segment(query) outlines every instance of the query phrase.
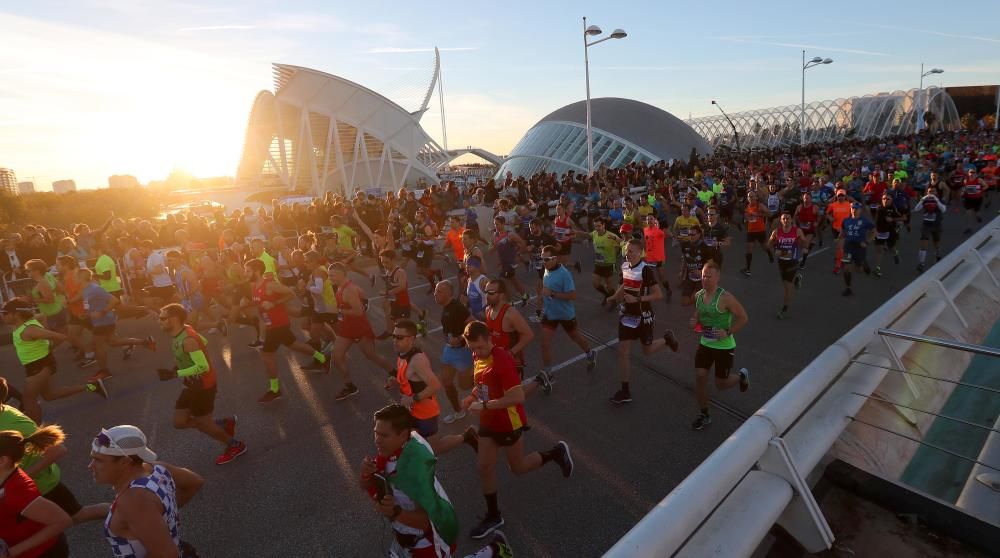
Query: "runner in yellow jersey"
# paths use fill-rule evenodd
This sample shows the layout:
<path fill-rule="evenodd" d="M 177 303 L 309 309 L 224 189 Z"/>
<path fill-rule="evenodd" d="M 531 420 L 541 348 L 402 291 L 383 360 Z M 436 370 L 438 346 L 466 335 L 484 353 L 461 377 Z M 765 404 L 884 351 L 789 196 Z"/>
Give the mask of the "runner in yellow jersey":
<path fill-rule="evenodd" d="M 592 275 L 592 283 L 595 289 L 603 295 L 602 306 L 606 304 L 609 310 L 614 308 L 615 304 L 606 300 L 617 291 L 615 279 L 615 268 L 618 261 L 618 249 L 622 242 L 621 238 L 608 230 L 609 219 L 597 217 L 594 221 L 594 230 L 589 233 L 577 231 L 577 236 L 585 236 L 589 238 L 593 246 L 594 252 L 594 269 Z"/>

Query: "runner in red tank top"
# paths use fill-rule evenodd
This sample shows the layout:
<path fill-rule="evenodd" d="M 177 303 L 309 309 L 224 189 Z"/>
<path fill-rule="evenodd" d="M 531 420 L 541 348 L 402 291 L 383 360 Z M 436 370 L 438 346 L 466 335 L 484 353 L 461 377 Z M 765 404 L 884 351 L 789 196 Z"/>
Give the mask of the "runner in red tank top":
<path fill-rule="evenodd" d="M 524 349 L 534 338 L 534 333 L 521 313 L 510 303 L 506 283 L 498 279 L 493 279 L 487 283 L 485 291 L 487 304 L 484 314 L 484 322 L 490 331 L 493 344 L 505 348 L 513 357 L 517 365 L 519 375 L 523 381 L 525 364 Z M 552 389 L 547 375 L 541 373 L 523 384 L 526 395 L 531 393 L 540 385 L 547 393 Z"/>
<path fill-rule="evenodd" d="M 796 208 L 793 221 L 801 231 L 804 239 L 802 251 L 802 256 L 799 265 L 799 269 L 805 269 L 808 256 L 813 244 L 814 238 L 817 232 L 820 214 L 818 206 L 812 203 L 812 198 L 809 192 L 802 195 L 802 203 Z"/>
<path fill-rule="evenodd" d="M 347 279 L 348 267 L 340 262 L 336 262 L 329 267 L 330 279 L 336 289 L 335 294 L 339 311 L 342 315 L 336 327 L 337 338 L 334 343 L 332 358 L 333 363 L 340 371 L 343 376 L 345 384 L 341 392 L 336 396 L 336 400 L 343 400 L 358 393 L 358 387 L 352 382 L 347 363 L 347 352 L 355 342 L 359 345 L 366 359 L 374 363 L 390 377 L 386 382 L 386 388 L 390 387 L 396 372 L 395 368 L 375 352 L 373 331 L 365 313 L 367 308 L 360 288 Z"/>
<path fill-rule="evenodd" d="M 416 306 L 412 301 L 409 294 L 407 275 L 405 269 L 397 265 L 396 254 L 395 250 L 385 249 L 380 252 L 379 257 L 381 267 L 387 271 L 384 275 L 385 293 L 383 304 L 383 312 L 387 318 L 385 331 L 377 336 L 379 340 L 388 339 L 391 335 L 391 331 L 395 322 L 401 319 L 409 319 L 411 315 L 411 309 L 417 309 L 419 319 L 417 323 L 418 331 L 421 335 L 426 336 L 426 328 L 424 322 L 426 311 Z"/>
<path fill-rule="evenodd" d="M 275 280 L 269 275 L 265 278 L 265 263 L 258 259 L 247 261 L 245 267 L 252 280 L 253 302 L 257 304 L 261 318 L 265 328 L 265 335 L 261 351 L 261 355 L 270 384 L 269 389 L 258 399 L 258 403 L 268 403 L 283 396 L 279 384 L 276 362 L 277 348 L 283 345 L 294 351 L 311 356 L 322 364 L 327 362 L 326 356 L 307 344 L 297 339 L 290 326 L 290 319 L 285 304 L 297 296 L 291 289 Z"/>
<path fill-rule="evenodd" d="M 980 179 L 976 170 L 972 169 L 968 172 L 963 184 L 962 193 L 962 198 L 966 216 L 966 227 L 964 234 L 971 234 L 974 223 L 981 223 L 982 219 L 979 213 L 982 207 L 985 188 L 983 181 Z"/>
<path fill-rule="evenodd" d="M 561 204 L 557 205 L 556 216 L 553 222 L 553 235 L 560 246 L 559 260 L 562 265 L 569 267 L 573 241 L 575 237 L 575 231 L 580 230 L 570 217 L 571 213 L 570 208 Z M 579 260 L 572 265 L 578 273 L 581 273 L 581 265 Z"/>

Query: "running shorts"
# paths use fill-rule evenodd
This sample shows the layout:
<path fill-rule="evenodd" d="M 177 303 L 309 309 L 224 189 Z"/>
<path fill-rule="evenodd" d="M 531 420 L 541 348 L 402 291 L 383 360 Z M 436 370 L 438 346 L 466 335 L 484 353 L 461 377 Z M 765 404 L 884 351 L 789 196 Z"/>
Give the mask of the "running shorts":
<path fill-rule="evenodd" d="M 724 379 L 728 377 L 733 366 L 735 353 L 735 349 L 721 349 L 709 347 L 699 343 L 695 358 L 695 368 L 698 369 L 710 370 L 714 365 L 715 373 L 715 377 L 719 379 Z"/>
<path fill-rule="evenodd" d="M 218 389 L 214 387 L 207 389 L 196 387 L 185 387 L 181 392 L 175 404 L 175 410 L 187 410 L 195 417 L 201 417 L 210 415 L 214 410 L 214 403 Z"/>
<path fill-rule="evenodd" d="M 569 334 L 573 333 L 578 327 L 577 321 L 575 318 L 567 320 L 556 320 L 550 319 L 545 315 L 543 314 L 541 323 L 544 328 L 552 330 L 556 330 L 561 325 L 565 331 Z"/>
<path fill-rule="evenodd" d="M 264 343 L 261 351 L 267 353 L 275 353 L 280 345 L 288 346 L 296 342 L 296 338 L 289 325 L 266 329 L 265 333 Z"/>
<path fill-rule="evenodd" d="M 471 350 L 467 346 L 457 347 L 453 347 L 449 345 L 445 345 L 442 352 L 441 361 L 442 363 L 458 370 L 471 370 L 473 366 L 473 358 Z"/>
<path fill-rule="evenodd" d="M 494 432 L 483 426 L 479 426 L 478 433 L 481 438 L 485 437 L 489 438 L 497 445 L 503 447 L 508 447 L 514 445 L 520 438 L 523 432 L 529 428 L 527 426 L 506 432 Z"/>
<path fill-rule="evenodd" d="M 42 358 L 24 365 L 26 377 L 31 377 L 38 374 L 47 368 L 53 374 L 57 372 L 57 365 L 53 355 L 50 353 Z"/>

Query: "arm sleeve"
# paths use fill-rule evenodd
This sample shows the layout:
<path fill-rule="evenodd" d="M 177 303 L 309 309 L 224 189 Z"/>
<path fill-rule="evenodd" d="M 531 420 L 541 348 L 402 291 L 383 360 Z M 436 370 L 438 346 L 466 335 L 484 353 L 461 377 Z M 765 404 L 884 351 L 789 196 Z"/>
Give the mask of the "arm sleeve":
<path fill-rule="evenodd" d="M 203 351 L 200 349 L 189 353 L 194 364 L 193 366 L 183 369 L 179 369 L 177 373 L 178 377 L 185 377 L 203 374 L 209 370 L 209 366 L 207 358 Z"/>

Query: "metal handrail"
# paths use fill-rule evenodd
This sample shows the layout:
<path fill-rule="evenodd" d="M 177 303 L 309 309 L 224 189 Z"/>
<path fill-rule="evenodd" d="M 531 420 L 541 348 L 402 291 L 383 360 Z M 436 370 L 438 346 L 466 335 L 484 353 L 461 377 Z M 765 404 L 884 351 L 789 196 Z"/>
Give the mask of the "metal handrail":
<path fill-rule="evenodd" d="M 888 329 L 879 328 L 877 331 L 878 335 L 893 337 L 901 339 L 929 344 L 962 351 L 971 352 L 977 354 L 994 357 L 1000 357 L 1000 349 L 934 337 L 904 332 Z"/>

